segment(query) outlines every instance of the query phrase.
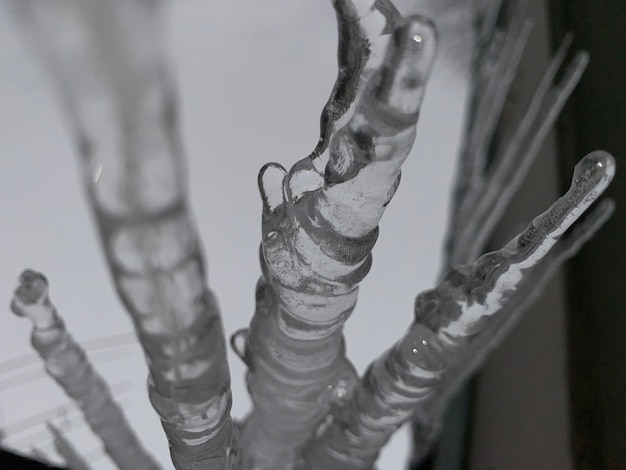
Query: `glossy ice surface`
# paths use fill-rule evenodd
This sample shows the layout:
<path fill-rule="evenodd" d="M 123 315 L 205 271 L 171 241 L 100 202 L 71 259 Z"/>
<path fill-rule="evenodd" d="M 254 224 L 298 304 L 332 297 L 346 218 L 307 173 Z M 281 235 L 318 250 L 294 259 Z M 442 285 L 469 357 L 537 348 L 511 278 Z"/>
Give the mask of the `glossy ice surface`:
<path fill-rule="evenodd" d="M 403 16 L 386 0 L 333 0 L 339 31 L 338 77 L 321 117 L 319 142 L 311 154 L 286 171 L 278 162 L 264 165 L 258 179 L 262 202 L 261 276 L 256 290 L 256 310 L 249 329 L 237 332 L 231 343 L 248 368 L 247 383 L 254 408 L 240 424 L 230 417 L 232 398 L 222 322 L 215 294 L 208 288 L 204 255 L 190 207 L 176 87 L 163 34 L 164 6 L 162 0 L 63 0 L 52 3 L 39 0 L 14 0 L 14 10 L 59 95 L 80 164 L 82 180 L 115 288 L 133 323 L 148 364 L 150 400 L 167 435 L 172 461 L 177 469 L 371 468 L 393 432 L 414 414 L 423 430 L 416 447 L 425 456 L 436 437 L 445 403 L 510 328 L 556 264 L 573 255 L 611 213 L 611 202 L 602 204 L 584 221 L 563 236 L 608 184 L 614 171 L 613 157 L 601 151 L 588 155 L 577 167 L 571 189 L 501 250 L 478 257 L 486 240 L 587 62 L 585 53 L 577 54 L 558 85 L 552 85 L 568 45 L 559 50 L 532 100 L 519 130 L 486 172 L 486 151 L 531 25 L 520 12 L 506 34 L 495 31 L 485 15 L 485 41 L 476 55 L 474 100 L 452 212 L 445 274 L 437 287 L 416 297 L 415 322 L 403 338 L 371 364 L 361 379 L 346 357 L 343 327 L 355 307 L 359 285 L 369 271 L 379 223 L 400 182 L 401 167 L 412 150 L 417 123 L 438 40 L 433 23 L 420 16 Z M 33 320 L 33 343 L 51 375 L 77 404 L 118 468 L 158 468 L 152 457 L 144 451 L 107 389 L 49 301 L 45 276 L 26 270 L 15 295 L 12 310 Z M 73 468 L 89 468 L 89 463 L 56 426 L 50 425 L 56 450 Z M 51 353 L 49 344 L 62 346 L 64 354 Z"/>

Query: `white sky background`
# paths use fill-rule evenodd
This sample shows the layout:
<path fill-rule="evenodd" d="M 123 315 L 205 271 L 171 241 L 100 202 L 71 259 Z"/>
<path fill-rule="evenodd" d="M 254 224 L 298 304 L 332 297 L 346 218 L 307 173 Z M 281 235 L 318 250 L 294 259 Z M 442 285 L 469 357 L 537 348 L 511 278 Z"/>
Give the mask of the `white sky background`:
<path fill-rule="evenodd" d="M 227 335 L 248 324 L 254 310 L 254 288 L 260 273 L 258 258 L 261 206 L 256 185 L 257 170 L 267 161 L 277 161 L 287 168 L 310 152 L 317 141 L 319 116 L 336 76 L 336 24 L 331 2 L 286 0 L 211 2 L 204 0 L 185 0 L 172 6 L 171 45 L 179 80 L 184 137 L 188 156 L 191 198 L 208 261 L 210 284 L 219 297 Z M 73 335 L 81 342 L 131 331 L 131 325 L 113 290 L 81 190 L 75 159 L 58 107 L 43 74 L 25 50 L 9 19 L 6 6 L 0 1 L 0 251 L 0 402 L 0 425 L 8 436 L 4 443 L 26 452 L 33 446 L 50 453 L 53 445 L 43 424 L 48 418 L 61 427 L 97 470 L 113 468 L 64 395 L 42 370 L 29 345 L 30 322 L 11 316 L 8 307 L 19 273 L 27 266 L 46 273 L 51 283 L 51 296 Z M 415 148 L 404 167 L 401 186 L 383 218 L 371 273 L 363 282 L 357 307 L 346 328 L 348 355 L 360 371 L 402 334 L 411 322 L 415 294 L 432 286 L 438 273 L 451 182 L 467 92 L 462 73 L 439 59 L 425 98 Z M 164 433 L 148 402 L 145 387 L 146 369 L 138 346 L 127 341 L 113 340 L 87 348 L 95 364 L 113 387 L 140 437 L 166 468 L 171 468 Z M 244 365 L 229 352 L 234 397 L 233 416 L 244 417 L 250 404 L 244 384 Z M 409 450 L 407 431 L 396 436 L 379 461 L 381 470 L 401 469 Z M 67 417 L 56 406 L 66 405 Z"/>

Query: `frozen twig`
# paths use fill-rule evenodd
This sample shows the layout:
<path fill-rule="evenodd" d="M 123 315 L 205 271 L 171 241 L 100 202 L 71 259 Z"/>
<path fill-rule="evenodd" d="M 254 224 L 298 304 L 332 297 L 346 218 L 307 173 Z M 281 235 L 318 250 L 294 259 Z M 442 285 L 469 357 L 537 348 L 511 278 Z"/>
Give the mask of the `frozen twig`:
<path fill-rule="evenodd" d="M 508 88 L 494 86 L 501 80 L 501 67 L 497 64 L 509 60 L 502 45 L 502 30 L 496 29 L 491 35 L 491 41 L 484 41 L 489 35 L 487 27 L 476 58 L 473 104 L 470 109 L 463 153 L 460 160 L 446 243 L 444 271 L 455 265 L 467 263 L 479 256 L 502 217 L 509 203 L 523 182 L 545 138 L 586 67 L 588 56 L 585 52 L 578 52 L 566 68 L 558 84 L 553 83 L 564 61 L 572 39 L 570 35 L 566 37 L 547 68 L 532 97 L 519 124 L 510 138 L 498 147 L 493 155 L 489 155 L 488 143 L 494 137 Z M 432 447 L 440 431 L 446 406 L 454 393 L 476 370 L 485 358 L 506 336 L 538 294 L 549 277 L 561 263 L 576 251 L 563 249 L 578 239 L 572 235 L 565 240 L 534 270 L 535 274 L 525 285 L 526 294 L 519 295 L 507 305 L 499 321 L 493 321 L 480 336 L 472 341 L 472 348 L 460 356 L 455 383 L 448 386 L 420 404 L 420 412 L 416 415 L 414 459 L 423 458 Z M 518 29 L 525 16 L 525 6 L 523 1 L 514 14 L 508 37 L 516 37 L 510 31 Z M 480 109 L 492 110 L 487 129 Z M 498 103 L 497 109 L 493 109 L 492 102 Z M 472 142 L 484 142 L 478 147 Z M 595 232 L 590 229 L 585 233 Z"/>
<path fill-rule="evenodd" d="M 450 236 L 455 233 L 454 228 L 464 225 L 458 206 L 472 192 L 484 184 L 484 172 L 487 162 L 489 144 L 493 138 L 509 91 L 515 77 L 521 58 L 534 24 L 525 14 L 526 2 L 520 2 L 510 26 L 505 33 L 498 29 L 493 32 L 492 39 L 487 46 L 485 36 L 487 36 L 494 18 L 486 18 L 487 24 L 482 27 L 481 43 L 476 46 L 481 55 L 475 58 L 476 63 L 474 91 L 470 105 L 462 151 L 457 172 L 458 183 L 453 196 L 453 209 L 451 222 L 455 226 L 448 232 Z"/>
<path fill-rule="evenodd" d="M 476 257 L 487 242 L 513 196 L 520 187 L 546 136 L 582 75 L 588 62 L 588 54 L 580 51 L 568 66 L 559 84 L 552 86 L 552 82 L 563 60 L 571 39 L 566 38 L 547 70 L 538 86 L 520 123 L 510 141 L 506 143 L 501 154 L 496 154 L 491 168 L 483 184 L 477 187 L 465 197 L 457 215 L 458 232 L 454 234 L 455 242 L 450 258 L 450 263 L 461 262 Z"/>
<path fill-rule="evenodd" d="M 248 334 L 245 357 L 250 369 L 248 384 L 255 407 L 244 427 L 242 438 L 245 465 L 261 469 L 292 468 L 298 447 L 308 439 L 327 414 L 329 402 L 343 398 L 355 381 L 354 371 L 344 356 L 342 329 L 356 302 L 358 283 L 368 272 L 371 261 L 370 253 L 377 237 L 378 223 L 399 182 L 400 168 L 412 145 L 423 92 L 434 57 L 436 39 L 432 24 L 420 17 L 398 18 L 395 9 L 383 8 L 385 2 L 347 2 L 335 2 L 341 30 L 350 30 L 352 34 L 340 36 L 340 61 L 343 53 L 359 54 L 370 57 L 363 43 L 374 49 L 376 43 L 362 40 L 392 30 L 393 34 L 380 64 L 370 70 L 368 66 L 354 68 L 361 74 L 351 77 L 354 103 L 332 103 L 324 109 L 341 109 L 342 115 L 335 122 L 327 153 L 314 155 L 297 163 L 288 173 L 277 164 L 265 165 L 259 176 L 263 205 L 262 277 L 257 292 L 257 309 Z M 385 29 L 373 35 L 366 32 L 367 22 L 376 16 Z M 343 80 L 341 60 L 338 84 Z M 330 100 L 342 98 L 334 92 Z"/>
<path fill-rule="evenodd" d="M 464 353 L 473 339 L 477 337 L 497 315 L 513 313 L 505 307 L 513 302 L 524 302 L 523 296 L 528 293 L 525 288 L 559 239 L 608 186 L 614 174 L 614 159 L 605 152 L 597 151 L 587 156 L 577 165 L 570 190 L 545 212 L 533 220 L 527 229 L 498 251 L 486 254 L 473 264 L 455 268 L 447 274 L 437 288 L 418 295 L 415 308 L 416 321 L 405 336 L 369 367 L 363 379 L 343 406 L 337 407 L 332 420 L 305 450 L 303 469 L 323 468 L 330 470 L 369 469 L 393 432 L 414 413 L 415 408 L 455 383 L 459 374 L 459 364 L 464 364 Z M 606 217 L 604 208 L 587 228 L 592 230 Z M 579 245 L 577 241 L 565 248 L 565 252 Z M 480 345 L 486 343 L 479 338 Z"/>
<path fill-rule="evenodd" d="M 48 295 L 48 282 L 42 274 L 27 269 L 20 277 L 20 284 L 15 293 L 11 306 L 15 314 L 28 317 L 33 323 L 31 342 L 43 361 L 47 371 L 62 388 L 67 395 L 78 405 L 90 427 L 101 440 L 107 453 L 121 470 L 156 470 L 160 468 L 153 458 L 142 446 L 123 414 L 119 405 L 114 402 L 110 389 L 105 381 L 94 369 L 82 349 L 70 335 Z M 56 442 L 58 433 L 54 433 Z"/>
<path fill-rule="evenodd" d="M 615 204 L 612 200 L 606 199 L 601 202 L 558 243 L 533 270 L 533 273 L 520 288 L 519 292 L 504 305 L 496 317 L 486 322 L 484 328 L 471 338 L 465 348 L 455 356 L 446 373 L 449 379 L 442 383 L 429 397 L 418 404 L 414 414 L 415 445 L 413 451 L 413 461 L 418 462 L 426 457 L 435 444 L 442 426 L 447 405 L 462 386 L 480 367 L 489 355 L 498 347 L 520 320 L 525 312 L 538 298 L 547 282 L 558 268 L 566 261 L 576 255 L 581 248 L 603 225 L 613 213 Z"/>
<path fill-rule="evenodd" d="M 149 394 L 167 435 L 174 464 L 178 470 L 238 467 L 236 432 L 230 416 L 231 399 L 230 380 L 220 315 L 215 297 L 207 286 L 205 267 L 200 244 L 186 198 L 185 163 L 178 125 L 176 92 L 165 52 L 162 0 L 15 0 L 13 4 L 36 50 L 51 73 L 64 104 L 80 159 L 84 185 L 95 217 L 108 264 L 118 293 L 131 316 L 149 365 Z"/>

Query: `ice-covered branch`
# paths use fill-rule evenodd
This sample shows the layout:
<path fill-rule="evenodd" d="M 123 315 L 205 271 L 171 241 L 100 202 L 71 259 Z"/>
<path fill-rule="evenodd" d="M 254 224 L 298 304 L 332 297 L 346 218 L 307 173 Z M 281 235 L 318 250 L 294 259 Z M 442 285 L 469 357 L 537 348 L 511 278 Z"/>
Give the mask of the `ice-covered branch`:
<path fill-rule="evenodd" d="M 517 72 L 520 61 L 535 23 L 525 15 L 526 2 L 519 2 L 513 21 L 505 32 L 497 30 L 493 33 L 488 45 L 477 44 L 476 48 L 483 48 L 482 55 L 476 58 L 477 61 L 474 80 L 474 93 L 468 118 L 462 154 L 459 160 L 458 175 L 459 185 L 455 190 L 454 198 L 458 201 L 465 200 L 468 193 L 484 182 L 484 171 L 486 167 L 489 145 L 494 136 L 498 122 L 508 94 Z M 452 221 L 462 225 L 459 214 L 454 212 Z M 483 29 L 489 29 L 488 20 Z"/>
<path fill-rule="evenodd" d="M 444 271 L 455 265 L 469 262 L 481 253 L 513 197 L 522 184 L 545 138 L 580 78 L 588 62 L 588 54 L 583 51 L 577 52 L 562 74 L 558 84 L 553 83 L 566 57 L 572 38 L 567 36 L 554 56 L 529 101 L 521 120 L 510 137 L 490 155 L 489 147 L 495 135 L 506 96 L 517 69 L 517 61 L 525 43 L 524 32 L 529 22 L 525 15 L 526 2 L 519 3 L 506 36 L 500 28 L 490 33 L 491 26 L 486 25 L 481 36 L 492 39 L 480 42 L 476 63 L 473 100 L 470 109 L 463 152 L 460 159 L 446 245 Z M 447 404 L 458 389 L 476 370 L 489 353 L 503 340 L 538 294 L 557 267 L 568 258 L 574 255 L 582 241 L 596 230 L 583 230 L 584 224 L 578 224 L 582 227 L 576 231 L 581 236 L 569 236 L 534 269 L 535 273 L 524 286 L 525 294 L 520 294 L 505 307 L 499 321 L 491 321 L 482 333 L 472 340 L 472 347 L 465 351 L 454 375 L 456 380 L 420 404 L 415 425 L 415 459 L 423 458 L 431 448 L 439 434 Z M 515 67 L 506 66 L 512 62 L 506 48 L 517 50 Z M 609 212 L 599 211 L 600 216 Z"/>
<path fill-rule="evenodd" d="M 613 213 L 615 205 L 611 199 L 604 199 L 565 236 L 558 243 L 533 270 L 533 273 L 520 288 L 518 293 L 505 304 L 496 316 L 485 323 L 484 328 L 471 338 L 462 352 L 458 353 L 446 372 L 447 378 L 429 397 L 418 404 L 414 414 L 414 441 L 413 458 L 414 462 L 424 459 L 432 449 L 439 435 L 447 405 L 462 386 L 480 367 L 491 353 L 498 347 L 520 320 L 525 312 L 537 299 L 546 283 L 554 273 L 563 263 L 577 254 L 580 249 L 603 225 Z"/>
<path fill-rule="evenodd" d="M 566 68 L 557 85 L 553 83 L 563 63 L 571 42 L 571 37 L 566 37 L 546 70 L 531 99 L 519 124 L 510 138 L 499 147 L 491 158 L 492 162 L 488 165 L 490 143 L 493 139 L 499 122 L 505 100 L 512 82 L 529 33 L 530 22 L 525 15 L 524 2 L 520 3 L 505 39 L 499 29 L 492 36 L 491 49 L 483 50 L 483 56 L 479 58 L 475 78 L 475 90 L 459 167 L 449 226 L 445 267 L 468 262 L 480 254 L 511 200 L 523 182 L 546 136 L 582 75 L 588 62 L 588 54 L 583 51 L 578 52 Z"/>
<path fill-rule="evenodd" d="M 473 264 L 456 268 L 447 274 L 437 288 L 419 295 L 415 305 L 416 322 L 402 339 L 369 367 L 363 379 L 343 406 L 337 406 L 332 420 L 306 448 L 303 469 L 369 469 L 393 432 L 412 415 L 420 403 L 428 404 L 430 397 L 439 397 L 449 385 L 456 382 L 466 358 L 465 353 L 474 338 L 479 349 L 485 344 L 480 335 L 497 316 L 510 314 L 517 310 L 506 308 L 514 302 L 524 302 L 528 284 L 560 238 L 607 187 L 614 173 L 614 159 L 604 152 L 598 151 L 587 156 L 577 165 L 570 190 L 545 212 L 533 220 L 526 230 L 516 237 L 501 250 L 484 255 Z M 591 232 L 604 217 L 607 209 L 602 209 L 586 227 Z M 576 241 L 566 247 L 562 253 L 575 248 L 583 238 L 577 231 Z M 489 333 L 500 334 L 492 329 Z"/>
<path fill-rule="evenodd" d="M 369 65 L 354 68 L 360 75 L 351 77 L 354 103 L 332 103 L 324 109 L 343 110 L 329 114 L 336 118 L 327 153 L 314 155 L 297 163 L 288 173 L 277 164 L 265 165 L 259 177 L 263 206 L 262 276 L 257 292 L 257 309 L 250 328 L 246 349 L 246 360 L 250 369 L 248 383 L 255 408 L 245 424 L 242 436 L 244 463 L 252 468 L 292 469 L 296 450 L 314 431 L 323 419 L 333 398 L 340 400 L 354 383 L 356 375 L 344 356 L 342 329 L 356 302 L 358 283 L 368 272 L 371 261 L 370 252 L 376 240 L 378 223 L 399 182 L 400 168 L 412 145 L 423 92 L 434 57 L 436 40 L 432 24 L 421 17 L 401 18 L 383 2 L 335 2 L 341 30 L 352 33 L 340 36 L 340 71 L 338 84 L 343 80 L 341 59 L 345 53 L 365 56 L 358 60 L 370 59 L 368 49 L 362 50 L 363 44 L 374 49 L 376 36 L 391 30 L 392 35 L 380 64 L 370 70 Z M 377 34 L 366 33 L 369 21 L 378 26 Z M 334 100 L 341 98 L 335 85 Z"/>
<path fill-rule="evenodd" d="M 542 80 L 538 86 L 520 123 L 512 137 L 505 145 L 501 153 L 497 153 L 485 180 L 464 198 L 458 214 L 458 233 L 455 234 L 456 246 L 451 255 L 451 262 L 462 261 L 466 257 L 476 257 L 487 242 L 513 196 L 520 187 L 546 136 L 552 127 L 565 103 L 581 77 L 588 62 L 588 55 L 584 52 L 578 52 L 566 69 L 558 85 L 551 85 L 564 58 L 570 39 L 566 39 L 547 70 Z"/>
<path fill-rule="evenodd" d="M 123 414 L 121 408 L 114 401 L 110 390 L 104 379 L 95 371 L 82 349 L 70 335 L 49 298 L 47 280 L 42 274 L 27 270 L 20 277 L 20 284 L 15 293 L 11 306 L 15 314 L 28 317 L 33 323 L 31 343 L 42 359 L 47 371 L 79 407 L 90 427 L 103 443 L 106 452 L 121 470 L 156 470 L 160 467 L 142 446 Z M 55 441 L 60 439 L 56 432 Z"/>
<path fill-rule="evenodd" d="M 172 458 L 177 469 L 235 468 L 237 464 L 236 435 L 230 415 L 231 399 L 230 380 L 221 321 L 215 296 L 207 287 L 205 268 L 199 240 L 186 198 L 185 163 L 178 125 L 176 92 L 163 44 L 163 0 L 15 0 L 13 4 L 33 44 L 52 76 L 61 96 L 80 158 L 84 184 L 97 224 L 107 261 L 118 293 L 131 316 L 148 362 L 150 372 L 149 389 L 151 402 L 158 413 L 168 437 Z"/>

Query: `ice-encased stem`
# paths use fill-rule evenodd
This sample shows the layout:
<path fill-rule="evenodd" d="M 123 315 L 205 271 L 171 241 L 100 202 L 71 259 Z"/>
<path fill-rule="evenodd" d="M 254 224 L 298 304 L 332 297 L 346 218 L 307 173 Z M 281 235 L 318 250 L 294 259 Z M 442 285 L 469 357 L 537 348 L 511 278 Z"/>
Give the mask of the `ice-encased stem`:
<path fill-rule="evenodd" d="M 434 57 L 436 39 L 432 24 L 419 16 L 401 20 L 394 32 L 381 65 L 371 73 L 345 125 L 337 130 L 330 140 L 327 165 L 319 172 L 315 165 L 322 159 L 316 156 L 297 163 L 289 174 L 277 164 L 265 165 L 259 177 L 263 203 L 262 277 L 257 290 L 257 309 L 248 334 L 245 357 L 249 368 L 248 385 L 255 406 L 243 429 L 242 442 L 245 466 L 256 469 L 293 468 L 297 450 L 312 434 L 326 415 L 330 400 L 340 400 L 355 381 L 355 373 L 345 358 L 342 329 L 356 302 L 358 284 L 367 273 L 371 262 L 370 252 L 376 240 L 378 223 L 399 182 L 400 168 L 412 145 L 424 88 Z"/>
<path fill-rule="evenodd" d="M 532 282 L 535 272 L 560 238 L 607 187 L 614 173 L 614 159 L 605 152 L 597 151 L 584 158 L 576 167 L 572 184 L 568 192 L 542 214 L 533 220 L 526 230 L 516 237 L 501 250 L 483 255 L 473 264 L 459 267 L 449 272 L 437 288 L 418 295 L 415 309 L 416 321 L 405 336 L 369 367 L 363 379 L 343 406 L 337 407 L 332 420 L 306 448 L 302 469 L 348 470 L 371 469 L 380 450 L 395 430 L 412 415 L 417 406 L 443 394 L 448 386 L 456 384 L 459 376 L 458 364 L 464 364 L 464 354 L 473 338 L 479 339 L 477 344 L 486 344 L 479 336 L 496 314 L 513 312 L 505 306 L 525 300 L 519 297 L 528 294 L 524 287 Z"/>
<path fill-rule="evenodd" d="M 331 0 L 336 13 L 338 28 L 338 74 L 333 90 L 320 116 L 320 139 L 310 158 L 317 158 L 325 152 L 335 131 L 344 125 L 354 110 L 358 95 L 362 93 L 365 83 L 379 64 L 386 44 L 384 38 L 398 26 L 402 17 L 390 0 Z M 367 22 L 379 22 L 382 27 L 373 28 L 365 26 Z"/>
<path fill-rule="evenodd" d="M 468 263 L 479 255 L 502 217 L 509 203 L 523 182 L 547 134 L 579 80 L 588 62 L 587 52 L 579 51 L 566 67 L 557 84 L 553 84 L 564 61 L 572 40 L 571 36 L 567 36 L 555 54 L 535 90 L 520 121 L 510 138 L 490 152 L 486 143 L 495 136 L 507 90 L 493 86 L 502 80 L 502 64 L 510 60 L 507 54 L 503 31 L 496 29 L 486 47 L 482 41 L 477 55 L 472 102 L 468 116 L 464 150 L 461 156 L 447 235 L 444 265 L 444 272 L 454 265 Z M 447 404 L 456 390 L 477 368 L 488 352 L 501 342 L 529 305 L 529 300 L 522 305 L 513 301 L 503 316 L 511 318 L 495 337 L 482 333 L 483 342 L 473 341 L 478 353 L 465 352 L 463 370 L 458 373 L 457 385 L 448 388 L 448 392 L 433 394 L 430 400 L 419 406 L 425 410 L 416 417 L 414 459 L 424 458 L 438 437 Z M 546 260 L 534 272 L 545 272 L 535 276 L 527 289 L 534 294 L 520 297 L 533 298 L 540 292 L 549 276 L 566 257 L 554 258 L 554 264 L 548 268 Z M 516 10 L 507 37 L 516 38 L 514 33 L 526 19 L 523 1 Z M 485 144 L 481 146 L 471 145 L 482 140 Z M 485 119 L 485 112 L 493 118 Z M 509 86 L 513 76 L 508 77 Z M 488 38 L 488 33 L 481 36 Z"/>
<path fill-rule="evenodd" d="M 98 374 L 89 361 L 84 351 L 71 336 L 50 300 L 48 292 L 48 282 L 42 274 L 27 269 L 20 275 L 20 284 L 15 293 L 11 306 L 12 310 L 19 316 L 27 316 L 33 323 L 31 343 L 42 359 L 48 373 L 78 406 L 90 427 L 103 443 L 105 451 L 121 470 L 159 470 L 159 466 L 153 458 L 143 447 L 124 416 L 120 406 L 114 401 L 110 390 L 105 380 Z M 55 443 L 59 436 L 55 432 Z"/>
<path fill-rule="evenodd" d="M 517 294 L 505 304 L 496 317 L 486 323 L 483 329 L 470 339 L 466 347 L 456 355 L 455 360 L 449 364 L 449 369 L 446 373 L 448 378 L 426 399 L 419 403 L 413 415 L 415 436 L 412 460 L 418 462 L 425 458 L 434 446 L 439 435 L 447 405 L 467 380 L 478 370 L 488 356 L 503 340 L 522 318 L 527 308 L 531 306 L 542 292 L 544 286 L 556 270 L 566 261 L 576 255 L 585 242 L 591 239 L 613 213 L 615 203 L 606 198 L 596 207 L 564 237 L 538 265 L 533 269 L 533 273 L 520 288 Z"/>
<path fill-rule="evenodd" d="M 534 94 L 520 124 L 502 150 L 494 156 L 494 161 L 483 184 L 475 187 L 473 191 L 467 194 L 459 210 L 453 246 L 450 255 L 450 262 L 462 262 L 476 257 L 487 242 L 513 196 L 521 185 L 539 151 L 540 147 L 570 95 L 580 79 L 588 62 L 588 53 L 579 51 L 565 70 L 558 85 L 551 85 L 563 60 L 570 41 L 566 39 L 552 61 Z"/>
<path fill-rule="evenodd" d="M 186 198 L 185 162 L 177 116 L 177 99 L 171 71 L 165 54 L 163 0 L 14 0 L 13 5 L 37 51 L 51 74 L 62 100 L 80 158 L 83 180 L 116 289 L 133 321 L 149 366 L 149 396 L 166 432 L 174 465 L 178 470 L 229 469 L 238 467 L 236 433 L 230 415 L 231 395 L 223 332 L 216 298 L 208 288 L 200 243 Z"/>

